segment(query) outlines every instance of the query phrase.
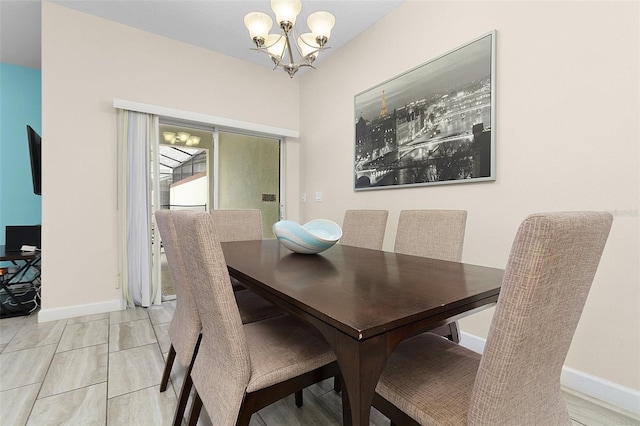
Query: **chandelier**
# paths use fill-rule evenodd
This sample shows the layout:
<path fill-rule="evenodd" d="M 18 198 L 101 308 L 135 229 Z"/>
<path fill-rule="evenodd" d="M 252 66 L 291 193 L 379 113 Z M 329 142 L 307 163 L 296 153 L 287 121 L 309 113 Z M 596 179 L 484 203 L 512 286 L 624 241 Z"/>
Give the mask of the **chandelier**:
<path fill-rule="evenodd" d="M 197 136 L 193 136 L 186 132 L 172 132 L 164 131 L 163 136 L 166 143 L 175 144 L 176 142 L 183 143 L 187 146 L 198 145 L 201 139 L 201 138 Z"/>
<path fill-rule="evenodd" d="M 328 48 L 326 45 L 335 22 L 334 16 L 330 13 L 323 11 L 312 13 L 307 20 L 307 24 L 311 32 L 304 33 L 296 37 L 295 25 L 297 16 L 300 12 L 302 7 L 300 0 L 271 0 L 271 6 L 282 34 L 268 34 L 273 25 L 273 20 L 267 14 L 259 12 L 248 13 L 244 18 L 244 23 L 249 31 L 250 36 L 257 48 L 253 50 L 267 54 L 275 64 L 275 68 L 282 67 L 292 78 L 301 67 L 309 67 L 314 68 L 312 64 L 320 52 Z M 294 48 L 298 58 L 294 60 Z"/>

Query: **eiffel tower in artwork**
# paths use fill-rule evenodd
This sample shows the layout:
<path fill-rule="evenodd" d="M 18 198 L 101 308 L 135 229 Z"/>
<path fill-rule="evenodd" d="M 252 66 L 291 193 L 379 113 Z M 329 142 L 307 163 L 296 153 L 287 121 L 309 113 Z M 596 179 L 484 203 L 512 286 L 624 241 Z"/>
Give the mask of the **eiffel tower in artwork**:
<path fill-rule="evenodd" d="M 382 104 L 381 111 L 379 115 L 379 118 L 383 118 L 388 115 L 388 113 L 386 105 L 386 100 L 384 91 L 383 89 L 382 96 Z"/>

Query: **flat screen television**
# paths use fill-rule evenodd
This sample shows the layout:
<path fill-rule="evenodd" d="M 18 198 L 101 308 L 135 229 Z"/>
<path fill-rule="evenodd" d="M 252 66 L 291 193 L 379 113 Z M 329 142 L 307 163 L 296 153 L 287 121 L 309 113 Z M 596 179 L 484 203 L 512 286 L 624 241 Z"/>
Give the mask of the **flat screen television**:
<path fill-rule="evenodd" d="M 27 131 L 32 177 L 34 194 L 41 195 L 41 137 L 31 126 L 27 125 Z"/>

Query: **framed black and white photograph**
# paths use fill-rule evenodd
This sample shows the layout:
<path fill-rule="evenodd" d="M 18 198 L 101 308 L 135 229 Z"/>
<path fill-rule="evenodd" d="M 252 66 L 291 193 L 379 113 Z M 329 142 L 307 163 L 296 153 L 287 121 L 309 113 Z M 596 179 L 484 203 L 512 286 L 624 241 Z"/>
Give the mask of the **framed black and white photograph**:
<path fill-rule="evenodd" d="M 354 184 L 355 190 L 363 190 L 495 180 L 494 102 L 495 54 L 496 31 L 487 34 L 355 96 L 355 151 Z"/>

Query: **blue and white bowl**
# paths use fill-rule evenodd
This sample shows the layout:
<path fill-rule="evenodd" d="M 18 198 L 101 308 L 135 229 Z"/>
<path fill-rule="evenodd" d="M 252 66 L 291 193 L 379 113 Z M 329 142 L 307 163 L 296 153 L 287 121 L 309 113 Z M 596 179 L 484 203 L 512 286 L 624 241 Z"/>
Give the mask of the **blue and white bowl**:
<path fill-rule="evenodd" d="M 309 254 L 313 254 L 321 252 L 330 248 L 342 237 L 342 231 L 339 225 L 332 221 L 324 219 L 315 219 L 301 226 L 297 223 L 289 220 L 284 220 L 277 222 L 273 225 L 273 231 L 278 240 L 283 246 L 296 253 Z"/>

